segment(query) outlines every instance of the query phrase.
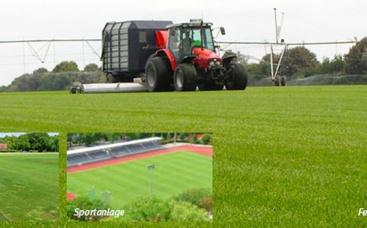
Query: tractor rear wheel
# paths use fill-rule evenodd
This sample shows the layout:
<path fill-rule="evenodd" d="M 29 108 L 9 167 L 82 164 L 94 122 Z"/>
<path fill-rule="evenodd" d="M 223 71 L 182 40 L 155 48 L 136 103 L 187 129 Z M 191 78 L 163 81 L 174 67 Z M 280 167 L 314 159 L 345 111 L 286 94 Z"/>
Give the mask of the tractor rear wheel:
<path fill-rule="evenodd" d="M 178 91 L 193 91 L 196 89 L 197 83 L 197 72 L 195 66 L 192 64 L 183 63 L 185 64 L 179 64 L 174 73 L 174 86 L 177 92 Z"/>
<path fill-rule="evenodd" d="M 225 83 L 226 89 L 229 90 L 245 90 L 247 85 L 248 80 L 248 76 L 245 68 L 242 64 L 238 63 L 234 63 L 230 65 L 230 69 L 229 78 Z"/>
<path fill-rule="evenodd" d="M 172 90 L 171 82 L 172 77 L 171 79 L 172 71 L 170 65 L 167 58 L 161 57 L 153 57 L 148 60 L 148 61 L 145 68 L 145 76 L 146 86 L 149 92 L 158 91 L 167 91 Z"/>

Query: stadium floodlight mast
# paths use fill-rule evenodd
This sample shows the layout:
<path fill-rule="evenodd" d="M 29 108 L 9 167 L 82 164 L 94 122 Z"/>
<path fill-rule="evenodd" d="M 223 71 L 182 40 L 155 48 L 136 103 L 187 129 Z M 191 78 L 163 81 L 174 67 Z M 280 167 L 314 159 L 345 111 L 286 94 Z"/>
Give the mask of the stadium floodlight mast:
<path fill-rule="evenodd" d="M 153 182 L 154 178 L 153 171 L 155 168 L 155 164 L 149 164 L 151 165 L 147 165 L 148 172 L 149 170 L 151 174 L 150 175 L 150 194 L 153 195 Z"/>

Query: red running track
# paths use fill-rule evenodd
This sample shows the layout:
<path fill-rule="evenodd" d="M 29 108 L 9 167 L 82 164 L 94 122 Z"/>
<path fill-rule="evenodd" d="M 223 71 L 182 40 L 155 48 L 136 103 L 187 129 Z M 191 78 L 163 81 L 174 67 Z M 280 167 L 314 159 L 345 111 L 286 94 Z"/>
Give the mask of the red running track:
<path fill-rule="evenodd" d="M 121 163 L 140 159 L 148 157 L 150 157 L 162 154 L 171 153 L 185 150 L 207 156 L 212 156 L 212 147 L 210 146 L 201 146 L 189 144 L 188 145 L 184 145 L 176 146 L 159 150 L 155 150 L 155 151 L 138 154 L 133 155 L 119 158 L 111 159 L 99 162 L 96 162 L 79 166 L 75 166 L 73 167 L 67 168 L 67 173 L 69 174 L 73 173 L 101 167 L 106 166 L 113 165 Z"/>

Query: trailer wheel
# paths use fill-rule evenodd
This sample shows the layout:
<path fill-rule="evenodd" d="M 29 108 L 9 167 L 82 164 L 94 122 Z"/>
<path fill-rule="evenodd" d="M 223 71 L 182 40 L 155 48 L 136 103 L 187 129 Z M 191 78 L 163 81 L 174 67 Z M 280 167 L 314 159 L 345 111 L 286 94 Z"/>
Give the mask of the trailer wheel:
<path fill-rule="evenodd" d="M 245 68 L 242 64 L 238 63 L 235 63 L 230 65 L 229 74 L 229 78 L 225 83 L 226 89 L 229 90 L 245 90 L 247 86 L 248 78 L 248 76 Z"/>
<path fill-rule="evenodd" d="M 149 92 L 158 91 L 167 91 L 172 90 L 171 82 L 172 80 L 171 79 L 172 71 L 167 58 L 157 57 L 153 57 L 148 60 L 148 61 L 145 68 L 145 76 L 146 86 Z"/>
<path fill-rule="evenodd" d="M 197 72 L 195 66 L 192 64 L 183 63 L 185 64 L 179 64 L 174 73 L 174 86 L 177 92 L 178 91 L 193 91 L 196 89 L 197 83 Z"/>

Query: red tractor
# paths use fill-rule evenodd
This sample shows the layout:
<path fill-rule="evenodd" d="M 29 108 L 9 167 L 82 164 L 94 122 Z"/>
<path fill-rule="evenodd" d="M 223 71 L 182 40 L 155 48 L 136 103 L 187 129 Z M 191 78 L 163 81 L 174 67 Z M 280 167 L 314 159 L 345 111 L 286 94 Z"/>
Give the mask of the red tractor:
<path fill-rule="evenodd" d="M 145 80 L 148 91 L 165 91 L 174 89 L 177 91 L 195 91 L 197 86 L 201 90 L 222 90 L 225 86 L 227 90 L 243 90 L 246 88 L 248 79 L 245 67 L 241 64 L 234 61 L 237 56 L 229 56 L 222 59 L 216 52 L 216 47 L 214 43 L 212 32 L 212 23 L 207 23 L 200 20 L 187 23 L 174 24 L 167 26 L 168 31 L 159 31 L 160 36 L 157 34 L 157 46 L 164 47 L 155 52 L 147 61 L 145 69 Z M 226 32 L 221 28 L 222 35 Z"/>
<path fill-rule="evenodd" d="M 222 90 L 225 86 L 227 90 L 244 90 L 247 85 L 248 77 L 244 66 L 236 62 L 236 55 L 229 56 L 222 59 L 216 52 L 216 47 L 213 39 L 212 30 L 212 23 L 205 23 L 201 20 L 193 20 L 188 23 L 173 24 L 171 21 L 137 21 L 111 22 L 107 23 L 102 32 L 102 66 L 103 70 L 106 74 L 106 82 L 110 83 L 127 82 L 133 82 L 135 78 L 141 78 L 145 86 L 148 91 L 194 91 L 197 87 L 201 90 Z M 224 27 L 219 30 L 224 34 Z"/>

